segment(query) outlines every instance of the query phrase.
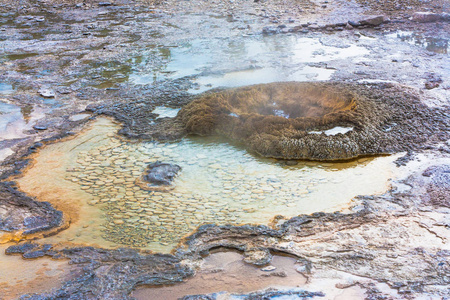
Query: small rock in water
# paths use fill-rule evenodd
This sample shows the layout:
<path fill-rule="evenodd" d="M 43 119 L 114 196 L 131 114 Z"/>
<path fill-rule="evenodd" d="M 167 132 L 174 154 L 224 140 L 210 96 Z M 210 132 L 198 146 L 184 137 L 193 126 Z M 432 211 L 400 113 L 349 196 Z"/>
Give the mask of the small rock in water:
<path fill-rule="evenodd" d="M 34 128 L 32 129 L 39 130 L 47 130 L 47 126 L 41 125 L 36 125 L 32 127 Z"/>
<path fill-rule="evenodd" d="M 253 249 L 247 250 L 244 254 L 244 262 L 255 265 L 260 266 L 267 265 L 272 260 L 272 256 L 269 250 L 267 249 L 260 249 L 256 248 L 258 249 Z"/>
<path fill-rule="evenodd" d="M 143 177 L 144 181 L 154 184 L 159 185 L 170 185 L 173 180 L 177 174 L 181 169 L 181 167 L 175 164 L 162 163 L 158 161 L 149 165 L 145 175 Z"/>
<path fill-rule="evenodd" d="M 439 87 L 439 86 L 443 81 L 441 77 L 433 73 L 427 73 L 425 79 L 427 80 L 425 83 L 425 88 L 428 89 L 433 89 Z"/>
<path fill-rule="evenodd" d="M 38 92 L 41 96 L 47 98 L 51 98 L 55 97 L 55 92 L 49 89 L 43 89 L 45 88 L 41 89 Z"/>
<path fill-rule="evenodd" d="M 268 266 L 263 268 L 260 270 L 267 272 L 268 272 L 272 271 L 276 269 L 276 267 L 272 266 Z"/>
<path fill-rule="evenodd" d="M 358 22 L 357 21 L 353 21 L 349 20 L 348 23 L 351 27 L 352 25 L 352 29 L 354 27 L 358 27 L 362 25 Z"/>

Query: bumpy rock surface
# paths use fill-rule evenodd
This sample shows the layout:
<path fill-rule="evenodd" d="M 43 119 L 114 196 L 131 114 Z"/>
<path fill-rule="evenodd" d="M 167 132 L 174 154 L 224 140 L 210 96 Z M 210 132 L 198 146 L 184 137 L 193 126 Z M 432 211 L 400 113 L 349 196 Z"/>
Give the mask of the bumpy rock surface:
<path fill-rule="evenodd" d="M 181 167 L 175 164 L 163 163 L 158 161 L 154 163 L 149 164 L 146 171 L 144 175 L 139 178 L 136 183 L 144 189 L 149 190 L 159 190 L 169 188 L 172 182 L 178 173 L 181 169 Z"/>
<path fill-rule="evenodd" d="M 143 179 L 148 182 L 152 184 L 159 185 L 170 185 L 174 178 L 181 169 L 181 167 L 177 165 L 173 164 L 164 163 L 156 162 L 149 165 Z"/>
<path fill-rule="evenodd" d="M 5 183 L 0 183 L 0 241 L 5 242 L 9 240 L 20 240 L 21 238 L 52 230 L 62 225 L 63 221 L 63 215 L 61 211 L 55 210 L 48 202 L 37 202 Z"/>
<path fill-rule="evenodd" d="M 378 91 L 361 85 L 329 83 L 287 82 L 256 85 L 203 94 L 183 108 L 177 116 L 177 121 L 182 123 L 188 133 L 202 135 L 218 134 L 242 143 L 251 150 L 268 157 L 291 159 L 334 160 L 348 159 L 363 155 L 381 154 L 407 150 L 419 140 L 426 141 L 433 134 L 427 124 L 436 121 L 447 127 L 449 123 L 437 116 L 432 116 L 429 109 L 424 106 L 413 95 L 401 94 L 385 86 Z M 336 127 L 348 127 L 354 129 L 344 134 L 328 135 L 322 132 Z"/>
<path fill-rule="evenodd" d="M 450 165 L 444 165 L 440 166 L 436 166 L 428 168 L 422 175 L 424 176 L 424 180 L 426 183 L 424 184 L 426 191 L 421 197 L 425 204 L 430 204 L 435 207 L 445 207 L 450 208 Z"/>
<path fill-rule="evenodd" d="M 183 265 L 179 259 L 171 255 L 143 255 L 132 249 L 103 250 L 90 247 L 71 248 L 58 251 L 51 250 L 47 247 L 34 244 L 26 244 L 19 247 L 15 246 L 8 248 L 7 253 L 23 253 L 23 257 L 31 256 L 39 250 L 40 254 L 50 256 L 56 259 L 69 259 L 71 265 L 75 266 L 72 273 L 73 279 L 68 281 L 58 290 L 48 294 L 38 295 L 24 295 L 23 299 L 129 299 L 128 293 L 138 284 L 151 285 L 159 285 L 179 282 L 194 274 L 194 270 L 187 266 Z"/>

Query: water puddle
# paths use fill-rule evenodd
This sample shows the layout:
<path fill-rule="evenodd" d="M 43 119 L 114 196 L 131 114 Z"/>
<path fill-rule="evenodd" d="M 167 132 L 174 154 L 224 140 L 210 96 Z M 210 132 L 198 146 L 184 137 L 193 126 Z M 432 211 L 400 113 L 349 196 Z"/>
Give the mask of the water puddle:
<path fill-rule="evenodd" d="M 31 293 L 41 293 L 59 287 L 69 275 L 67 261 L 63 260 L 55 260 L 48 258 L 41 258 L 37 260 L 25 260 L 20 256 L 15 256 L 5 255 L 5 250 L 9 245 L 0 245 L 0 264 L 1 268 L 0 277 L 0 299 L 8 300 L 9 299 L 18 299 L 21 295 Z"/>
<path fill-rule="evenodd" d="M 199 226 L 207 223 L 224 224 L 268 224 L 275 215 L 290 217 L 303 213 L 345 211 L 351 204 L 351 199 L 358 195 L 384 193 L 389 188 L 389 179 L 395 175 L 394 156 L 362 159 L 353 162 L 335 163 L 300 162 L 294 167 L 273 159 L 265 159 L 253 156 L 245 150 L 227 143 L 217 138 L 192 137 L 173 144 L 152 142 L 130 143 L 115 137 L 118 127 L 108 119 L 100 118 L 94 122 L 90 128 L 76 138 L 48 146 L 41 150 L 34 164 L 18 182 L 20 189 L 42 201 L 49 201 L 69 216 L 71 224 L 70 228 L 53 237 L 47 238 L 51 242 L 68 242 L 98 245 L 103 247 L 134 246 L 161 252 L 168 252 L 186 235 Z M 135 182 L 142 174 L 148 164 L 157 161 L 176 164 L 183 168 L 174 182 L 174 189 L 166 192 L 149 191 L 141 189 Z"/>
<path fill-rule="evenodd" d="M 323 80 L 329 80 L 335 71 L 336 70 L 314 67 L 307 66 L 293 73 L 290 69 L 264 68 L 252 69 L 241 71 L 225 73 L 220 75 L 200 76 L 195 81 L 195 87 L 188 91 L 195 94 L 200 93 L 215 87 L 236 87 L 264 83 L 288 81 L 300 81 Z"/>
<path fill-rule="evenodd" d="M 399 39 L 404 42 L 424 48 L 428 51 L 441 54 L 448 54 L 448 46 L 449 42 L 447 39 L 436 37 L 427 36 L 422 34 L 408 31 L 399 31 L 386 35 L 390 38 L 395 38 Z"/>
<path fill-rule="evenodd" d="M 344 134 L 353 130 L 353 127 L 343 127 L 337 126 L 333 128 L 325 131 L 311 131 L 307 133 L 314 134 L 321 134 L 323 133 L 328 136 L 331 136 L 339 134 Z"/>
<path fill-rule="evenodd" d="M 86 119 L 92 116 L 90 115 L 92 114 L 81 113 L 79 114 L 73 115 L 69 117 L 69 120 L 72 121 L 78 121 Z"/>
<path fill-rule="evenodd" d="M 260 38 L 248 37 L 232 42 L 223 39 L 205 40 L 196 40 L 175 47 L 165 48 L 161 57 L 167 62 L 162 69 L 153 69 L 149 73 L 147 65 L 151 64 L 151 57 L 157 54 L 155 48 L 143 55 L 130 76 L 130 81 L 136 84 L 152 84 L 164 78 L 176 79 L 188 76 L 196 76 L 193 80 L 196 85 L 190 92 L 198 93 L 214 87 L 233 87 L 252 84 L 285 81 L 329 80 L 335 70 L 307 65 L 358 56 L 362 56 L 370 52 L 365 48 L 353 45 L 344 48 L 324 45 L 317 39 L 300 37 L 293 35 L 284 35 L 282 36 L 267 36 Z M 236 71 L 236 66 L 240 67 Z"/>
<path fill-rule="evenodd" d="M 163 106 L 158 106 L 160 107 L 157 107 L 151 112 L 158 115 L 157 119 L 167 117 L 172 118 L 176 117 L 176 116 L 180 110 L 180 108 L 171 108 Z"/>
<path fill-rule="evenodd" d="M 32 129 L 32 126 L 36 123 L 34 122 L 44 116 L 44 109 L 37 106 L 33 107 L 21 107 L 11 104 L 3 102 L 0 102 L 0 135 L 3 141 L 4 140 L 22 138 L 26 136 L 24 131 Z"/>
<path fill-rule="evenodd" d="M 319 283 L 315 286 L 308 285 L 306 277 L 300 273 L 304 266 L 294 258 L 275 254 L 269 267 L 258 267 L 244 263 L 241 253 L 227 251 L 229 252 L 216 252 L 205 258 L 195 276 L 177 285 L 166 286 L 140 287 L 131 295 L 139 300 L 176 300 L 188 295 L 215 294 L 217 299 L 230 300 L 240 300 L 244 298 L 240 295 L 262 290 L 271 289 L 295 291 L 300 290 L 321 291 L 325 292 L 325 299 L 336 300 L 359 300 L 365 298 L 364 290 L 357 286 L 340 289 L 335 287 L 336 282 Z M 295 295 L 277 296 L 263 299 L 304 299 Z"/>
<path fill-rule="evenodd" d="M 128 78 L 131 68 L 128 64 L 130 61 L 126 63 L 122 63 L 118 61 L 100 62 L 96 62 L 88 61 L 89 69 L 86 74 L 87 75 L 80 77 L 85 79 L 87 85 L 100 89 L 104 89 L 117 87 L 122 83 L 128 81 Z"/>
<path fill-rule="evenodd" d="M 0 83 L 0 95 L 7 95 L 12 94 L 14 90 L 12 86 L 12 85 L 4 83 Z"/>

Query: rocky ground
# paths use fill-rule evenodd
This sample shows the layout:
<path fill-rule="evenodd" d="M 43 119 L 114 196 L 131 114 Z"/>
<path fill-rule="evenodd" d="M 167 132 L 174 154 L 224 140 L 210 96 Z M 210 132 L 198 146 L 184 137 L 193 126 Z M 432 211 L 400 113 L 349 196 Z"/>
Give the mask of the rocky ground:
<path fill-rule="evenodd" d="M 128 299 L 137 286 L 176 283 L 194 275 L 204 256 L 217 247 L 237 249 L 243 253 L 246 262 L 258 265 L 270 264 L 272 253 L 284 253 L 298 257 L 299 270 L 308 280 L 302 291 L 260 292 L 243 296 L 247 299 L 271 299 L 285 293 L 296 293 L 309 298 L 327 297 L 328 288 L 341 288 L 357 285 L 364 289 L 367 299 L 448 299 L 450 279 L 449 250 L 449 164 L 449 67 L 448 44 L 450 30 L 448 1 L 285 1 L 277 0 L 244 1 L 123 1 L 2 1 L 0 5 L 0 95 L 2 115 L 0 149 L 0 228 L 3 242 L 55 234 L 65 226 L 64 213 L 17 191 L 10 177 L 21 173 L 32 163 L 28 158 L 45 144 L 54 142 L 80 131 L 84 124 L 97 115 L 106 114 L 119 120 L 123 127 L 120 133 L 130 138 L 168 138 L 157 134 L 171 123 L 152 112 L 160 105 L 179 108 L 192 100 L 196 92 L 219 85 L 203 84 L 201 79 L 241 71 L 287 68 L 314 69 L 305 79 L 318 79 L 323 72 L 330 72 L 330 80 L 361 84 L 378 91 L 386 86 L 401 90 L 421 101 L 416 110 L 431 115 L 432 121 L 423 130 L 440 138 L 427 139 L 415 137 L 416 143 L 398 163 L 405 171 L 405 177 L 393 183 L 393 188 L 382 196 L 361 196 L 361 204 L 349 214 L 319 213 L 289 219 L 275 218 L 273 226 L 203 226 L 185 240 L 185 244 L 170 255 L 154 254 L 131 249 L 106 250 L 97 248 L 39 244 L 39 240 L 22 242 L 7 249 L 7 255 L 20 254 L 27 259 L 45 257 L 70 260 L 71 277 L 60 288 L 37 295 L 24 295 L 25 299 Z M 271 41 L 284 41 L 289 47 L 291 38 L 319 41 L 322 48 L 333 49 L 329 54 L 335 59 L 315 59 L 324 54 L 316 49 L 309 60 L 287 60 Z M 272 45 L 273 57 L 251 46 L 262 42 Z M 356 47 L 365 54 L 355 57 L 345 56 Z M 187 299 L 215 299 L 224 295 L 205 295 Z M 250 53 L 241 61 L 242 51 Z M 207 65 L 196 61 L 210 60 Z"/>

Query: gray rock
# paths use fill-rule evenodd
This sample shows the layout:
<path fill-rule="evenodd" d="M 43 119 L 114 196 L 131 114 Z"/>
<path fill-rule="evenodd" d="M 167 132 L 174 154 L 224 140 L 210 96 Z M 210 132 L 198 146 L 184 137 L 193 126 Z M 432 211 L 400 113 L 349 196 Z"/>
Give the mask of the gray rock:
<path fill-rule="evenodd" d="M 48 129 L 47 126 L 43 125 L 37 125 L 33 126 L 33 129 L 38 130 L 46 130 Z"/>
<path fill-rule="evenodd" d="M 366 25 L 377 26 L 389 20 L 385 17 L 386 16 L 380 15 L 378 16 L 371 16 L 361 20 L 358 22 L 362 25 Z M 353 24 L 349 24 L 352 25 L 353 27 Z"/>
<path fill-rule="evenodd" d="M 450 21 L 450 13 L 443 13 L 441 15 L 441 19 L 444 21 L 448 21 L 446 22 Z"/>
<path fill-rule="evenodd" d="M 7 255 L 16 254 L 23 254 L 32 250 L 40 246 L 36 244 L 27 243 L 23 243 L 25 244 L 21 244 L 8 247 L 5 251 L 5 252 Z"/>
<path fill-rule="evenodd" d="M 146 173 L 143 177 L 144 181 L 157 185 L 170 185 L 173 180 L 177 174 L 181 169 L 181 167 L 177 165 L 173 164 L 163 163 L 158 161 L 154 163 L 149 164 Z"/>
<path fill-rule="evenodd" d="M 278 33 L 279 32 L 279 28 L 275 27 L 267 26 L 262 29 L 262 33 L 267 35 L 274 34 Z"/>
<path fill-rule="evenodd" d="M 267 272 L 268 272 L 272 271 L 276 269 L 276 267 L 272 266 L 268 266 L 263 268 L 260 270 Z"/>
<path fill-rule="evenodd" d="M 412 17 L 412 20 L 416 22 L 422 23 L 433 22 L 440 20 L 441 16 L 440 14 L 429 12 L 415 12 Z"/>
<path fill-rule="evenodd" d="M 56 211 L 48 202 L 37 202 L 4 183 L 0 184 L 0 231 L 15 232 L 20 231 L 27 235 L 55 229 L 63 224 L 62 212 Z M 38 148 L 37 142 L 33 149 Z"/>
<path fill-rule="evenodd" d="M 55 97 L 55 92 L 49 89 L 41 88 L 38 92 L 41 96 L 47 98 L 51 98 Z"/>
<path fill-rule="evenodd" d="M 351 26 L 353 27 L 351 28 L 361 26 L 360 22 L 356 21 L 350 21 L 349 19 L 348 24 Z"/>
<path fill-rule="evenodd" d="M 245 250 L 244 257 L 244 262 L 255 265 L 259 266 L 263 266 L 266 265 L 271 262 L 272 258 L 272 255 L 268 249 L 262 248 L 254 248 L 246 251 Z M 265 271 L 269 271 L 271 270 L 267 270 Z M 271 267 L 266 267 L 269 268 Z"/>

